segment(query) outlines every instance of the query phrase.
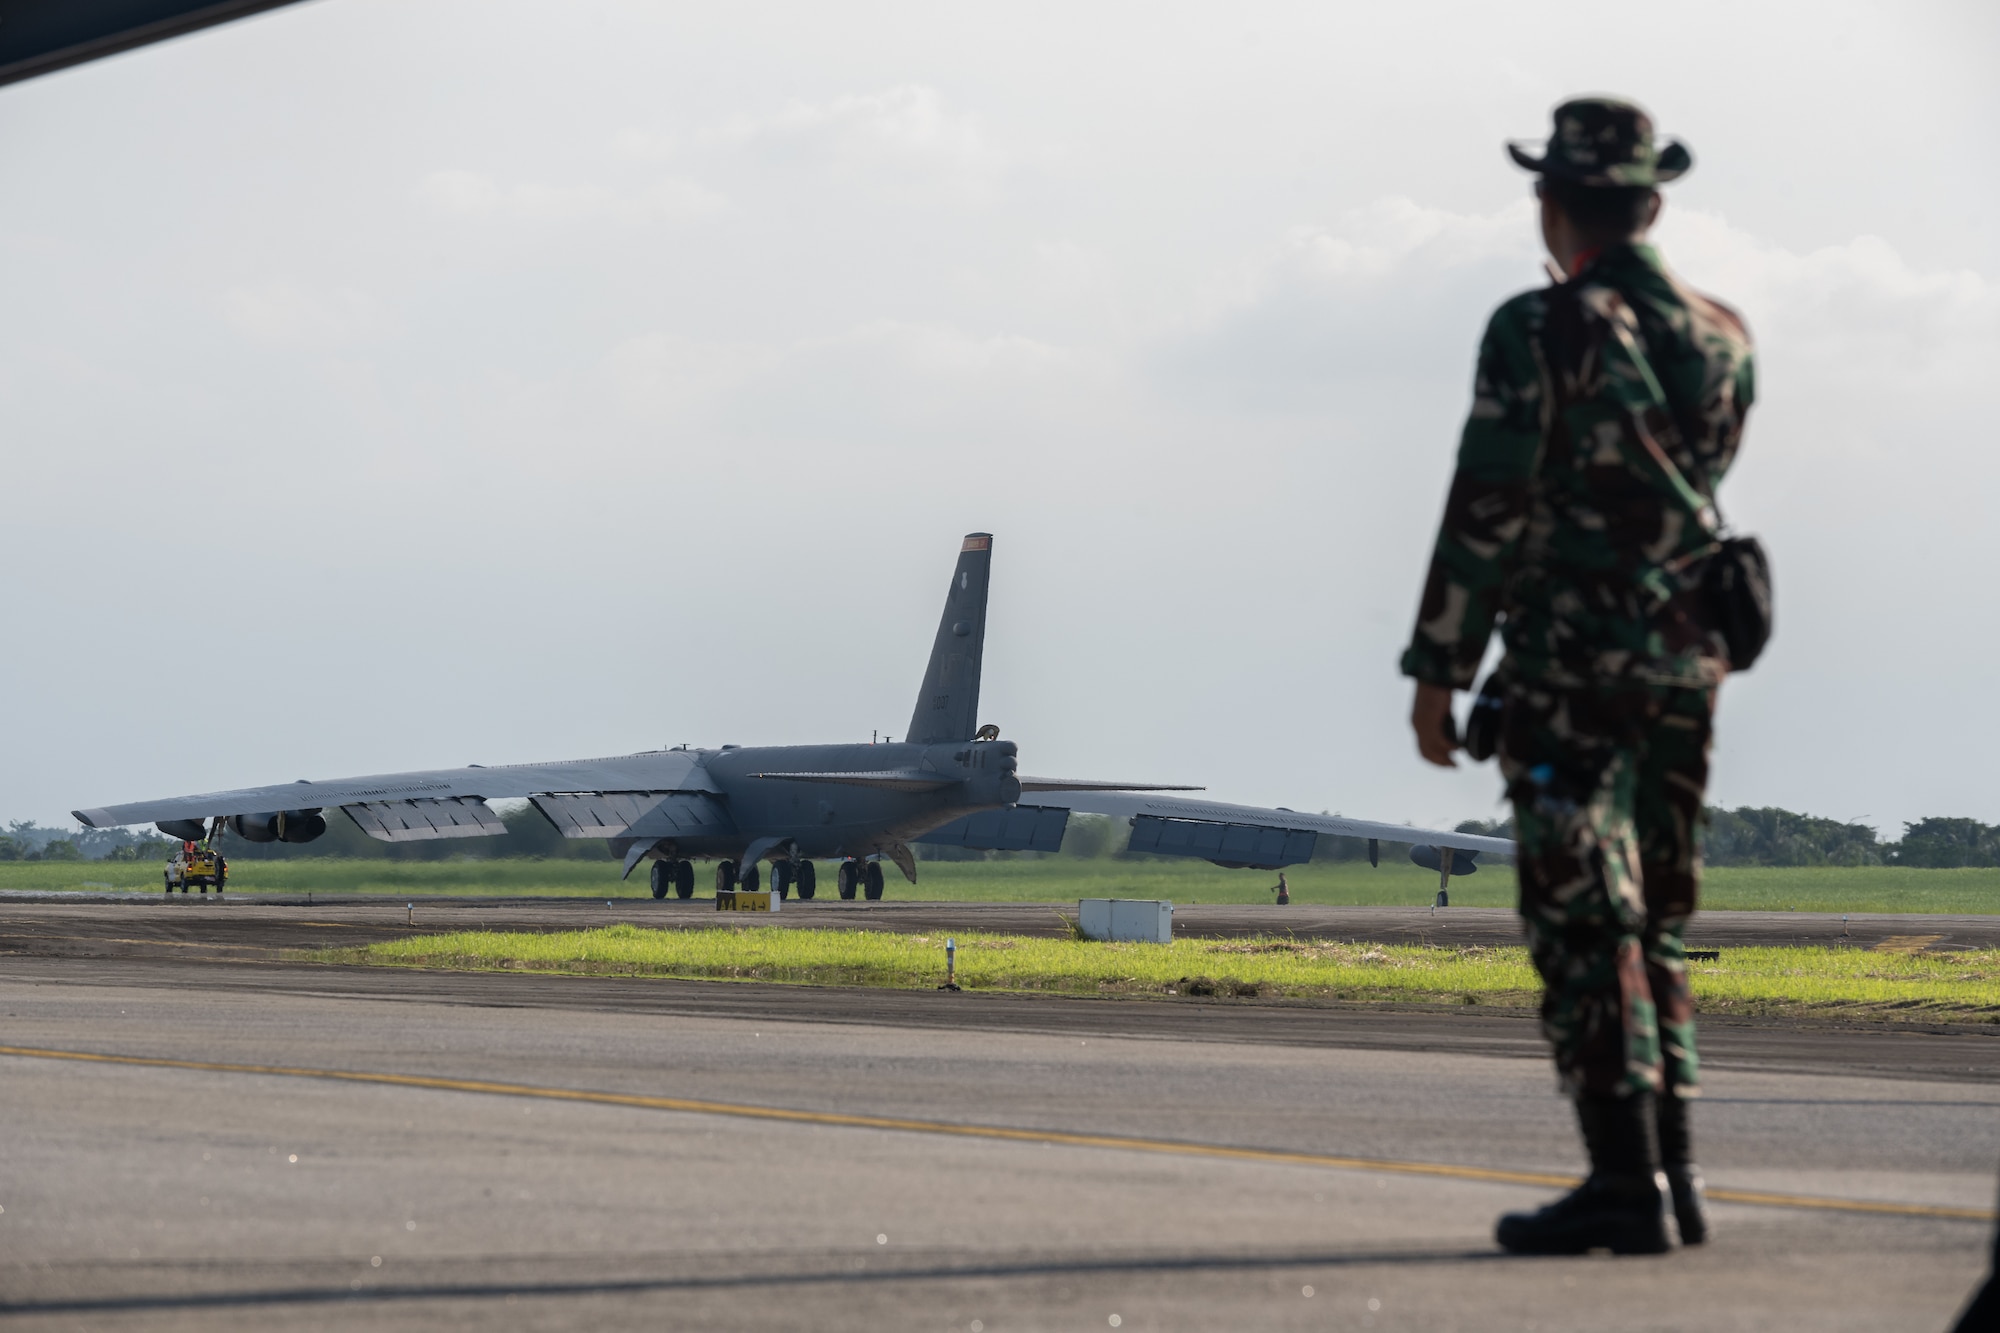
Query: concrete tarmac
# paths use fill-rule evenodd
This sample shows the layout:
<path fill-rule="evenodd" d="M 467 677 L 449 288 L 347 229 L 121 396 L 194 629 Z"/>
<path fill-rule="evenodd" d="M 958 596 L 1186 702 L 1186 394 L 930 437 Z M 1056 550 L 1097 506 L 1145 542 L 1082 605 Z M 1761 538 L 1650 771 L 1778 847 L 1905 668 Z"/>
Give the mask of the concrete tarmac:
<path fill-rule="evenodd" d="M 1980 1272 L 1986 1246 L 2000 1144 L 2000 1048 L 1979 1034 L 1714 1024 L 1700 1140 L 1712 1186 L 1819 1198 L 1832 1206 L 1718 1205 L 1716 1244 L 1657 1259 L 1510 1260 L 1490 1246 L 1492 1217 L 1554 1193 L 1482 1173 L 1577 1172 L 1582 1162 L 1532 1025 L 1520 1016 L 1132 1002 L 324 968 L 177 957 L 25 957 L 14 934 L 0 963 L 0 1009 L 7 1048 L 185 1061 L 202 1069 L 0 1054 L 7 1151 L 0 1166 L 0 1313 L 22 1328 L 331 1328 L 1070 1329 L 1943 1329 Z M 1290 1152 L 1300 1160 L 1216 1157 L 1218 1147 Z M 312 1071 L 411 1080 L 402 1084 L 315 1077 Z M 838 1116 L 921 1123 L 858 1128 Z"/>

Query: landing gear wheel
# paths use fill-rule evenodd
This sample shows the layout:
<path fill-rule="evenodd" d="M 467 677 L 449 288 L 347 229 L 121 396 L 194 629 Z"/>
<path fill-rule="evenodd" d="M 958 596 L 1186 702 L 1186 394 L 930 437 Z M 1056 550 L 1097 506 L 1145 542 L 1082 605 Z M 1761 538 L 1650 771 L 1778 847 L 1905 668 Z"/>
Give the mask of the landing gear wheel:
<path fill-rule="evenodd" d="M 787 897 L 792 881 L 792 868 L 789 862 L 779 861 L 772 864 L 771 877 L 771 890 L 781 901 Z"/>
<path fill-rule="evenodd" d="M 674 863 L 655 860 L 652 864 L 650 874 L 651 894 L 655 900 L 664 899 L 672 882 L 674 870 Z"/>
<path fill-rule="evenodd" d="M 689 899 L 693 896 L 695 885 L 694 867 L 692 861 L 680 860 L 674 864 L 674 889 L 677 897 L 681 899 Z"/>
<path fill-rule="evenodd" d="M 798 862 L 796 869 L 796 890 L 798 898 L 802 900 L 813 900 L 816 890 L 816 871 L 813 863 L 807 860 Z"/>
<path fill-rule="evenodd" d="M 736 868 L 734 862 L 723 860 L 717 863 L 715 874 L 716 889 L 718 893 L 729 891 L 736 887 Z"/>
<path fill-rule="evenodd" d="M 860 875 L 857 863 L 851 860 L 842 862 L 837 873 L 837 886 L 839 897 L 843 900 L 853 900 L 856 895 L 856 890 Z"/>
<path fill-rule="evenodd" d="M 753 862 L 751 865 L 744 867 L 740 875 L 739 886 L 744 890 L 753 892 L 758 891 L 760 884 L 760 868 Z"/>
<path fill-rule="evenodd" d="M 884 876 L 880 861 L 871 861 L 866 863 L 864 874 L 864 895 L 867 900 L 873 901 L 882 899 L 884 891 Z"/>

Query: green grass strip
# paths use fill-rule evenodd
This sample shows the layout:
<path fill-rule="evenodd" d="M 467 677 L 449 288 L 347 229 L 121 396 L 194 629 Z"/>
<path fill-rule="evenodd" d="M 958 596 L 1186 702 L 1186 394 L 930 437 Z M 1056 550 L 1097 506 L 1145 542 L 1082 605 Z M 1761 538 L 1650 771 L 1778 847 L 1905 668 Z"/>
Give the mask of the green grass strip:
<path fill-rule="evenodd" d="M 1273 937 L 1231 940 L 1185 939 L 1163 946 L 983 934 L 957 934 L 957 979 L 966 989 L 1084 994 L 1138 994 L 1321 999 L 1528 1006 L 1537 1002 L 1539 984 L 1522 947 L 1437 947 L 1352 944 Z M 619 975 L 907 988 L 933 988 L 944 979 L 944 936 L 752 926 L 685 930 L 617 926 L 578 932 L 524 933 L 469 932 L 427 935 L 316 955 L 325 961 L 456 969 L 500 969 L 583 975 Z M 1743 948 L 1723 951 L 1721 961 L 1690 964 L 1699 1005 L 1708 1012 L 2000 1022 L 2000 950 L 1906 954 L 1823 948 Z"/>

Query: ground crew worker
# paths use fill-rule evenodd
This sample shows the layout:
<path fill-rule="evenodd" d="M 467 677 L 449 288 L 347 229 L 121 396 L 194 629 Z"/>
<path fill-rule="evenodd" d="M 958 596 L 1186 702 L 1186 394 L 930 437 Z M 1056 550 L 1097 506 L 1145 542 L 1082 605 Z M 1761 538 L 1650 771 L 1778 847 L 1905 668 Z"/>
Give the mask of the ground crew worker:
<path fill-rule="evenodd" d="M 1592 1169 L 1578 1190 L 1536 1213 L 1503 1216 L 1495 1236 L 1504 1249 L 1530 1253 L 1657 1252 L 1668 1248 L 1661 1166 L 1683 1243 L 1700 1243 L 1707 1231 L 1699 1172 L 1692 1159 L 1687 1102 L 1698 1092 L 1698 1062 L 1682 935 L 1698 899 L 1697 845 L 1716 693 L 1728 666 L 1722 638 L 1705 616 L 1698 575 L 1711 539 L 1648 452 L 1649 437 L 1709 501 L 1736 454 L 1753 393 L 1751 338 L 1735 313 L 1679 283 L 1645 239 L 1662 206 L 1656 187 L 1685 173 L 1692 157 L 1679 142 L 1657 148 L 1649 115 L 1630 102 L 1591 97 L 1559 105 L 1544 153 L 1508 146 L 1515 162 L 1536 174 L 1541 233 L 1560 279 L 1507 301 L 1490 320 L 1479 354 L 1472 407 L 1403 672 L 1417 681 L 1412 721 L 1425 760 L 1453 765 L 1452 691 L 1469 688 L 1497 621 L 1505 647 L 1497 754 L 1515 815 L 1520 910 L 1532 959 L 1545 985 L 1540 1017 L 1564 1088 L 1574 1099 Z"/>

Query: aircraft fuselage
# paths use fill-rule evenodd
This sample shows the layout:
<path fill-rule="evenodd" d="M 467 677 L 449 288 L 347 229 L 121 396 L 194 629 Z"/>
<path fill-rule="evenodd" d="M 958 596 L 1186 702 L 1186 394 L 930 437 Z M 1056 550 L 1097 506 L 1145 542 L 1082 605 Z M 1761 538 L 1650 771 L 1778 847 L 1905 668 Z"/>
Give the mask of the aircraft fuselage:
<path fill-rule="evenodd" d="M 729 831 L 675 838 L 659 851 L 685 859 L 742 857 L 756 842 L 778 840 L 756 854 L 761 857 L 827 858 L 879 855 L 966 814 L 1013 804 L 1019 799 L 1015 744 L 1003 741 L 971 741 L 933 745 L 889 744 L 725 748 L 700 752 L 700 768 L 710 779 L 729 820 Z M 912 789 L 926 783 L 936 784 L 928 790 Z"/>

